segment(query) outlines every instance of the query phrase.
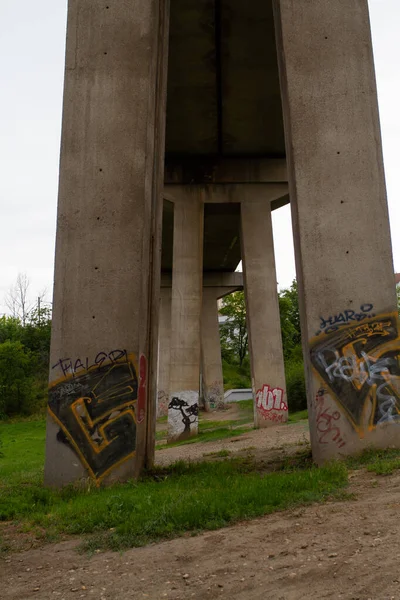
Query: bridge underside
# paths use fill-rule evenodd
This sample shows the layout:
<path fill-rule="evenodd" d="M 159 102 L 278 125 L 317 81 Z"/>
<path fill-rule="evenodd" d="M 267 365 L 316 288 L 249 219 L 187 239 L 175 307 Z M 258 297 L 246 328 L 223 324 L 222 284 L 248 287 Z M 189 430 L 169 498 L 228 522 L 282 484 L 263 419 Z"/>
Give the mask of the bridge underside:
<path fill-rule="evenodd" d="M 275 182 L 286 181 L 284 133 L 272 6 L 272 2 L 261 0 L 246 3 L 242 0 L 171 0 L 168 76 L 165 175 L 166 184 L 203 185 L 211 184 Z M 205 205 L 204 224 L 204 271 L 233 271 L 241 260 L 240 243 L 240 208 L 238 204 Z M 172 267 L 173 206 L 164 204 L 162 269 L 169 272 Z M 287 197 L 280 205 L 289 201 Z"/>

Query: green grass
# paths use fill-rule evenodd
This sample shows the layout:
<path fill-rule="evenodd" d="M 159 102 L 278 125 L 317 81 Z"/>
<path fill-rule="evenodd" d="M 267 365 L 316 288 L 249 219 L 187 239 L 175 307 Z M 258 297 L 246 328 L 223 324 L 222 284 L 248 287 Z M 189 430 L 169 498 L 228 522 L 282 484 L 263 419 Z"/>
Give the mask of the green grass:
<path fill-rule="evenodd" d="M 41 419 L 28 420 L 0 423 L 0 439 L 2 443 L 1 449 L 4 456 L 0 458 L 0 491 L 2 485 L 12 482 L 14 484 L 35 482 L 41 479 L 43 472 L 44 457 L 45 449 L 44 445 L 45 441 L 45 420 L 42 415 Z"/>
<path fill-rule="evenodd" d="M 199 434 L 188 439 L 181 441 L 172 442 L 167 444 L 162 444 L 156 445 L 156 450 L 161 450 L 167 448 L 197 443 L 206 443 L 239 436 L 249 432 L 249 428 L 241 427 L 232 428 L 222 427 L 213 430 L 199 431 Z"/>
<path fill-rule="evenodd" d="M 308 418 L 308 412 L 307 410 L 304 410 L 293 413 L 289 413 L 288 422 L 289 423 L 296 423 L 303 420 L 307 420 Z"/>
<path fill-rule="evenodd" d="M 309 450 L 290 456 L 276 464 L 259 463 L 251 454 L 225 460 L 190 464 L 179 462 L 167 468 L 158 468 L 141 479 L 100 489 L 90 485 L 85 488 L 68 486 L 61 490 L 54 490 L 43 486 L 43 472 L 45 421 L 39 420 L 0 424 L 0 436 L 4 455 L 0 460 L 0 521 L 14 523 L 17 530 L 48 541 L 72 535 L 83 536 L 85 550 L 107 549 L 120 550 L 182 535 L 186 532 L 196 533 L 201 531 L 217 529 L 236 522 L 332 497 L 346 499 L 348 469 L 364 468 L 378 474 L 389 474 L 400 467 L 400 449 L 379 450 L 369 449 L 357 456 L 319 468 L 312 465 Z M 213 452 L 216 458 L 226 458 L 230 451 Z M 0 549 L 7 550 L 7 544 L 0 543 Z M 205 432 L 199 436 L 203 437 L 216 432 Z M 230 436 L 235 432 L 227 428 Z"/>
<path fill-rule="evenodd" d="M 90 484 L 87 488 L 68 486 L 61 490 L 54 490 L 43 486 L 43 469 L 45 425 L 43 421 L 0 424 L 0 431 L 4 455 L 0 460 L 0 520 L 16 524 L 18 530 L 47 541 L 70 535 L 84 536 L 84 546 L 88 551 L 100 548 L 121 549 L 179 536 L 185 533 L 216 529 L 232 523 L 302 504 L 322 500 L 345 488 L 347 481 L 347 470 L 344 464 L 334 464 L 318 469 L 303 461 L 289 464 L 281 472 L 269 473 L 250 456 L 214 462 L 178 463 L 168 468 L 158 469 L 137 482 L 132 481 L 99 490 Z M 220 458 L 226 457 L 227 452 L 217 453 Z M 200 435 L 205 437 L 216 432 L 207 432 Z M 235 432 L 227 428 L 230 436 Z"/>
<path fill-rule="evenodd" d="M 223 450 L 213 452 L 205 453 L 202 455 L 205 457 L 224 458 L 228 457 L 231 453 L 231 451 L 225 449 L 221 449 Z"/>
<path fill-rule="evenodd" d="M 238 406 L 240 410 L 247 411 L 253 414 L 253 398 L 246 400 L 241 400 L 234 403 L 231 403 Z"/>
<path fill-rule="evenodd" d="M 79 490 L 70 486 L 60 491 L 45 488 L 38 484 L 10 486 L 2 490 L 0 505 L 0 519 L 5 520 L 18 520 L 25 530 L 46 532 L 47 536 L 54 538 L 58 535 L 85 535 L 84 548 L 88 550 L 105 549 L 120 550 L 178 536 L 186 532 L 196 532 L 216 529 L 241 520 L 248 519 L 298 505 L 325 499 L 347 485 L 347 471 L 344 465 L 336 463 L 320 469 L 313 467 L 307 470 L 266 474 L 260 473 L 258 465 L 250 458 L 211 463 L 207 462 L 193 464 L 177 463 L 167 469 L 162 469 L 138 482 L 131 482 L 102 489 Z"/>
<path fill-rule="evenodd" d="M 365 467 L 367 471 L 372 472 L 378 475 L 390 475 L 396 470 L 400 468 L 400 449 L 395 448 L 383 449 L 378 449 L 371 447 L 368 448 L 358 455 L 346 458 L 346 463 L 349 468 L 354 469 Z"/>

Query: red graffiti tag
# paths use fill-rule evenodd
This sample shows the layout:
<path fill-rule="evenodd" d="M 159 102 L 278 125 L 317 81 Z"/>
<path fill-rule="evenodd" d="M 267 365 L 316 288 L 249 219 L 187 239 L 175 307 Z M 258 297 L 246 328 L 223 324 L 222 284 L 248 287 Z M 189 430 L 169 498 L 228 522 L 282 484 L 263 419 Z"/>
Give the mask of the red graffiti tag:
<path fill-rule="evenodd" d="M 319 437 L 319 443 L 323 444 L 327 444 L 331 441 L 335 442 L 338 448 L 342 448 L 346 443 L 343 439 L 340 429 L 337 423 L 341 417 L 340 413 L 337 410 L 332 412 L 331 408 L 323 406 L 325 399 L 323 394 L 323 390 L 320 390 L 316 397 L 316 424 Z"/>
<path fill-rule="evenodd" d="M 137 414 L 137 423 L 142 423 L 145 418 L 146 401 L 147 393 L 147 360 L 145 356 L 141 354 L 139 362 L 139 386 L 138 391 Z"/>
<path fill-rule="evenodd" d="M 257 408 L 261 413 L 264 419 L 280 422 L 286 420 L 283 415 L 276 415 L 276 419 L 272 417 L 277 413 L 271 413 L 272 410 L 284 411 L 288 410 L 287 404 L 283 401 L 284 391 L 283 389 L 278 387 L 271 389 L 268 384 L 264 384 L 262 389 L 258 390 L 256 394 L 256 404 Z M 277 418 L 281 416 L 281 420 Z"/>

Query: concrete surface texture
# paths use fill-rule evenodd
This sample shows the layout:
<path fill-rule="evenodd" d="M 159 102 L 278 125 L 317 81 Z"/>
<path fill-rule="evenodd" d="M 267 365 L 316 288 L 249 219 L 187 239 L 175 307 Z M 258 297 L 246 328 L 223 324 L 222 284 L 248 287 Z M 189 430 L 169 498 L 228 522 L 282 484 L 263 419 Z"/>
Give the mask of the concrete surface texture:
<path fill-rule="evenodd" d="M 288 416 L 288 411 L 278 299 L 270 205 L 268 201 L 260 197 L 258 202 L 243 202 L 241 206 L 242 238 L 242 251 L 245 287 L 246 306 L 253 393 L 255 401 L 255 426 L 266 427 L 279 423 L 286 423 Z M 253 186 L 253 194 L 259 193 L 257 187 Z"/>
<path fill-rule="evenodd" d="M 170 381 L 171 342 L 171 311 L 172 291 L 172 287 L 162 287 L 160 291 L 160 321 L 159 326 L 158 367 L 157 407 L 157 417 L 166 416 L 168 412 Z"/>
<path fill-rule="evenodd" d="M 89 475 L 98 483 L 135 475 L 142 469 L 146 431 L 146 384 L 149 337 L 147 332 L 152 228 L 153 181 L 156 158 L 162 149 L 156 147 L 157 81 L 157 64 L 162 58 L 162 43 L 165 32 L 162 27 L 162 3 L 154 1 L 103 5 L 94 0 L 83 3 L 69 2 L 56 250 L 54 300 L 45 478 L 46 483 L 58 486 Z"/>
<path fill-rule="evenodd" d="M 170 401 L 168 409 L 168 440 L 180 439 L 197 433 L 199 392 L 201 332 L 202 288 L 203 219 L 203 205 L 199 198 L 195 199 L 191 198 L 191 202 L 176 203 L 174 210 L 174 235 L 172 293 L 171 357 L 170 368 Z"/>
<path fill-rule="evenodd" d="M 139 0 L 101 6 L 96 0 L 80 3 L 70 0 L 69 5 L 57 237 L 47 445 L 46 481 L 57 486 L 89 475 L 98 483 L 135 475 L 154 458 L 158 343 L 167 343 L 167 332 L 157 332 L 161 277 L 172 278 L 169 408 L 169 436 L 171 440 L 197 432 L 203 278 L 232 273 L 243 258 L 257 427 L 286 419 L 287 415 L 270 213 L 291 200 L 313 454 L 317 462 L 358 451 L 367 444 L 397 445 L 400 404 L 399 337 L 376 91 L 367 0 L 322 0 L 318 2 L 217 0 Z M 202 345 L 216 348 L 210 328 Z M 204 333 L 211 325 L 204 315 Z"/>
<path fill-rule="evenodd" d="M 215 294 L 214 288 L 203 288 L 203 295 L 202 318 L 201 326 L 202 349 L 202 377 L 204 404 L 206 410 L 212 410 L 223 406 L 224 402 L 224 392 L 221 349 L 218 315 L 217 298 Z"/>
<path fill-rule="evenodd" d="M 377 446 L 400 445 L 400 437 L 398 433 L 400 408 L 398 358 L 400 346 L 390 237 L 369 19 L 367 1 L 347 1 L 295 2 L 283 0 L 275 3 L 287 149 L 304 350 L 306 363 L 310 427 L 313 456 L 319 462 L 341 454 L 352 454 L 371 444 Z"/>

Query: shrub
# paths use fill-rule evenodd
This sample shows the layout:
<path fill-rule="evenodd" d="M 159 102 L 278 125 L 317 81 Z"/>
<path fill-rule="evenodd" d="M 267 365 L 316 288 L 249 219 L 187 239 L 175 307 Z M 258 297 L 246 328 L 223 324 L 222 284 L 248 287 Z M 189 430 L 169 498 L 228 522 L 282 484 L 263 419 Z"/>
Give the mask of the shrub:
<path fill-rule="evenodd" d="M 285 368 L 288 404 L 290 412 L 295 412 L 307 409 L 307 401 L 305 385 L 305 378 L 303 361 L 291 359 L 286 363 Z"/>
<path fill-rule="evenodd" d="M 36 368 L 36 357 L 19 342 L 12 342 L 8 340 L 0 345 L 0 417 L 11 416 L 17 414 L 29 414 L 34 410 L 36 398 L 34 376 Z"/>

